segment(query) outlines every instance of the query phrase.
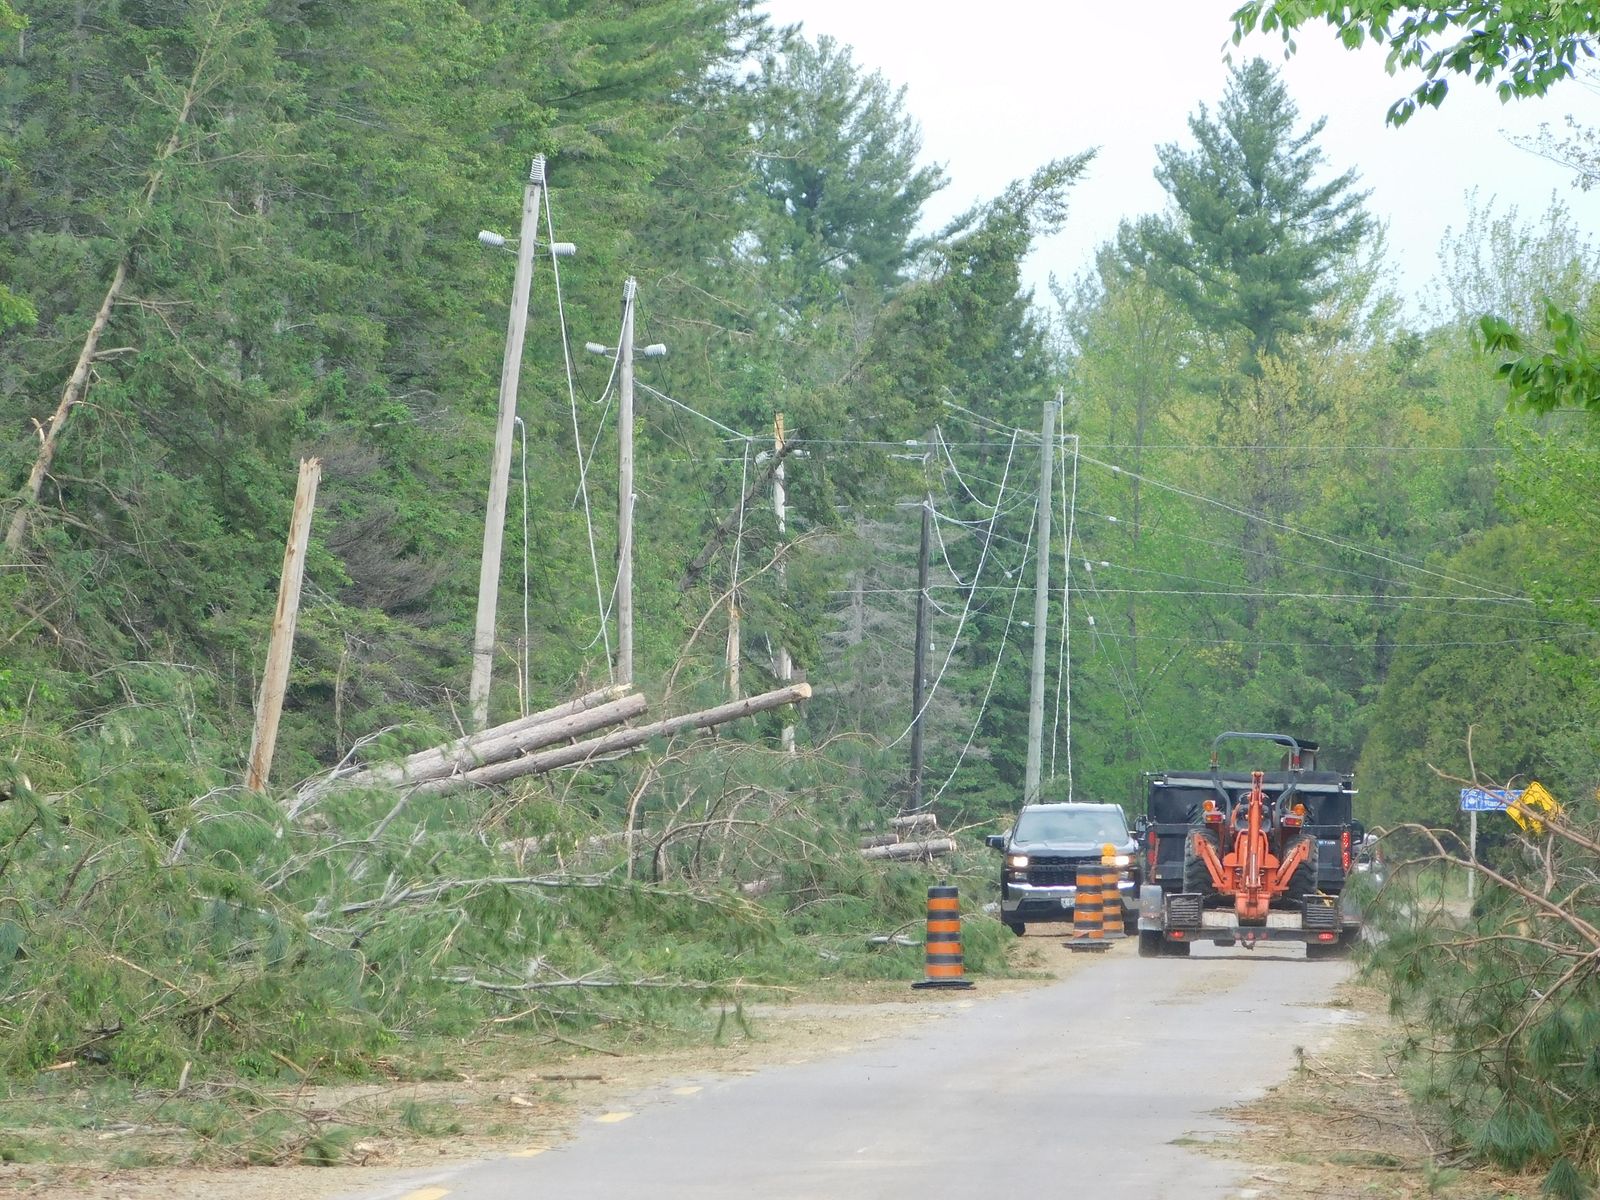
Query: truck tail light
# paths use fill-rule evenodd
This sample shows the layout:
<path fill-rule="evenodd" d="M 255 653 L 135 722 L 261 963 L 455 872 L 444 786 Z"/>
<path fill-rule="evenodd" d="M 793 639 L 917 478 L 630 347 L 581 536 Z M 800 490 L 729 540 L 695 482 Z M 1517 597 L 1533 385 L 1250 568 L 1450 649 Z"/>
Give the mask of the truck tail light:
<path fill-rule="evenodd" d="M 1341 835 L 1341 851 L 1342 869 L 1345 874 L 1350 873 L 1352 856 L 1351 851 L 1351 833 L 1346 829 Z"/>

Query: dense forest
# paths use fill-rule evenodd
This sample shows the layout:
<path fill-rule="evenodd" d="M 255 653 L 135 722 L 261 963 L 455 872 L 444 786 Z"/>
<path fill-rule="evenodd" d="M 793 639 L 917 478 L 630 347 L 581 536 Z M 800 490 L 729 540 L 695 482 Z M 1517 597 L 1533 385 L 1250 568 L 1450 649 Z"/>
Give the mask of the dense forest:
<path fill-rule="evenodd" d="M 786 648 L 815 691 L 804 711 L 725 728 L 696 768 L 692 744 L 522 792 L 524 833 L 614 831 L 626 809 L 680 815 L 700 788 L 762 795 L 773 838 L 798 838 L 780 793 L 859 825 L 905 807 L 920 508 L 934 510 L 925 797 L 948 825 L 1001 824 L 1022 796 L 1036 560 L 1050 559 L 1045 794 L 1136 804 L 1141 770 L 1199 764 L 1222 728 L 1283 730 L 1320 740 L 1335 764 L 1359 770 L 1367 822 L 1457 824 L 1454 775 L 1497 781 L 1537 776 L 1562 797 L 1589 798 L 1598 778 L 1596 425 L 1587 411 L 1515 404 L 1479 322 L 1494 313 L 1504 348 L 1538 339 L 1552 311 L 1586 314 L 1600 275 L 1600 252 L 1559 206 L 1535 215 L 1480 204 L 1439 249 L 1439 279 L 1418 309 L 1396 297 L 1358 163 L 1330 162 L 1272 66 L 1247 59 L 1150 163 L 1170 202 L 1128 220 L 1085 272 L 1034 295 L 1020 281 L 1031 246 L 1072 219 L 1072 186 L 1094 166 L 1094 146 L 1075 145 L 940 228 L 925 213 L 944 183 L 897 88 L 837 42 L 773 27 L 748 0 L 104 0 L 0 1 L 0 172 L 0 775 L 7 798 L 0 870 L 65 881 L 60 894 L 0 914 L 0 949 L 59 919 L 63 947 L 84 945 L 73 888 L 128 902 L 130 881 L 72 843 L 134 837 L 148 866 L 217 837 L 207 871 L 262 855 L 271 878 L 160 897 L 175 926 L 204 913 L 212 938 L 269 947 L 286 879 L 307 882 L 286 929 L 339 906 L 324 867 L 273 854 L 274 804 L 239 793 L 299 458 L 323 465 L 274 783 L 284 790 L 356 752 L 369 759 L 430 744 L 465 721 L 478 562 L 513 256 L 476 239 L 481 228 L 512 236 L 530 160 L 548 156 L 548 202 L 540 243 L 576 242 L 576 257 L 535 261 L 490 706 L 496 721 L 609 683 L 616 640 L 617 384 L 612 362 L 581 347 L 618 342 L 624 279 L 637 278 L 636 341 L 668 348 L 637 363 L 634 576 L 639 687 L 675 712 L 728 698 L 728 622 L 738 613 L 743 692 L 768 688 Z M 33 1013 L 25 1065 L 70 1048 L 72 1016 Z M 429 813 L 439 823 L 511 820 L 493 797 Z M 592 913 L 566 948 L 574 973 L 610 918 Z M 110 967 L 94 977 L 63 948 L 58 978 L 114 989 Z M 316 987 L 350 997 L 365 985 L 330 966 Z M 1060 395 L 1056 443 L 1041 447 L 1041 413 Z M 796 720 L 798 760 L 766 754 Z M 691 925 L 701 902 L 685 893 L 665 920 Z M 781 460 L 787 509 L 780 529 L 770 486 Z M 182 1051 L 145 1048 L 146 1062 L 174 1071 Z M 1053 506 L 1049 544 L 1035 537 L 1038 504 Z M 1038 493 L 1043 454 L 1055 460 L 1051 495 Z M 851 875 L 805 885 L 849 893 Z M 410 928 L 386 952 L 415 952 Z"/>

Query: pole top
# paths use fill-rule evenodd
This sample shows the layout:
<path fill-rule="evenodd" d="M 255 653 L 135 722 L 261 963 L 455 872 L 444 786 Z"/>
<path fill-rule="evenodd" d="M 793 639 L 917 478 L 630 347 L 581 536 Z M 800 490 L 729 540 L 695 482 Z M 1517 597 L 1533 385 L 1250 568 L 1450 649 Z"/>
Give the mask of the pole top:
<path fill-rule="evenodd" d="M 543 154 L 533 156 L 531 163 L 529 177 L 529 182 L 533 184 L 542 185 L 546 184 L 546 159 Z"/>
<path fill-rule="evenodd" d="M 623 295 L 624 301 L 631 301 L 635 298 L 637 290 L 637 281 L 635 277 L 630 276 L 625 279 L 623 286 Z"/>

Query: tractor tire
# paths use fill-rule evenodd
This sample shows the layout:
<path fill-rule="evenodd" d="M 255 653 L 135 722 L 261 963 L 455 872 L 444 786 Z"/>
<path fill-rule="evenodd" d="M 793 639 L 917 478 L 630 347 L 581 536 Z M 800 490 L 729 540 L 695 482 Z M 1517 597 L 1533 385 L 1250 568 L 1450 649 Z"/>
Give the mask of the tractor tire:
<path fill-rule="evenodd" d="M 1164 936 L 1159 930 L 1139 930 L 1138 935 L 1138 956 L 1143 957 L 1158 957 L 1162 955 L 1163 951 Z"/>
<path fill-rule="evenodd" d="M 1193 830 L 1187 836 L 1183 867 L 1183 888 L 1186 893 L 1198 893 L 1209 899 L 1216 891 L 1209 872 L 1196 844 L 1202 839 L 1209 843 L 1212 850 L 1220 855 L 1218 839 L 1206 830 Z"/>
<path fill-rule="evenodd" d="M 1311 834 L 1301 834 L 1284 842 L 1282 857 L 1286 859 L 1300 844 L 1308 844 L 1308 852 L 1305 858 L 1295 870 L 1290 878 L 1284 895 L 1286 899 L 1297 902 L 1303 901 L 1305 897 L 1316 892 L 1317 842 Z"/>

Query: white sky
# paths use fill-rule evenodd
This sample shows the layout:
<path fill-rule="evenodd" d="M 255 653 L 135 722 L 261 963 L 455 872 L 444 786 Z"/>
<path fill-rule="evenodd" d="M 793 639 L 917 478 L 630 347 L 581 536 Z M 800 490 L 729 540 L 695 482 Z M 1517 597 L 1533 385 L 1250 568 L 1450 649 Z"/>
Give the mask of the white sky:
<path fill-rule="evenodd" d="M 1073 213 L 1064 232 L 1037 248 L 1026 269 L 1041 302 L 1051 272 L 1066 280 L 1088 266 L 1094 249 L 1113 234 L 1120 218 L 1161 210 L 1167 197 L 1153 177 L 1156 145 L 1174 141 L 1190 145 L 1187 118 L 1203 100 L 1214 113 L 1226 83 L 1225 53 L 1258 53 L 1280 67 L 1305 124 L 1328 117 L 1319 143 L 1332 174 L 1356 167 L 1372 213 L 1387 223 L 1395 286 L 1415 302 L 1429 290 L 1446 228 L 1463 225 L 1470 189 L 1502 211 L 1513 204 L 1530 223 L 1558 196 L 1586 232 L 1600 227 L 1600 194 L 1577 192 L 1568 171 L 1511 144 L 1511 137 L 1534 134 L 1542 122 L 1558 127 L 1569 111 L 1587 124 L 1600 123 L 1600 100 L 1580 81 L 1565 82 L 1547 98 L 1502 105 L 1490 89 L 1454 76 L 1443 108 L 1423 111 L 1398 130 L 1383 124 L 1388 105 L 1411 89 L 1383 69 L 1383 50 L 1346 51 L 1326 25 L 1301 31 L 1298 53 L 1286 63 L 1276 34 L 1231 47 L 1229 15 L 1238 0 L 1148 0 L 1123 6 L 1083 0 L 986 0 L 978 4 L 933 0 L 767 0 L 766 9 L 778 24 L 800 23 L 809 37 L 829 34 L 854 47 L 856 63 L 906 88 L 905 109 L 921 125 L 925 158 L 943 164 L 951 182 L 929 208 L 936 223 L 991 195 L 1049 158 L 1099 147 L 1089 175 L 1072 193 Z"/>

